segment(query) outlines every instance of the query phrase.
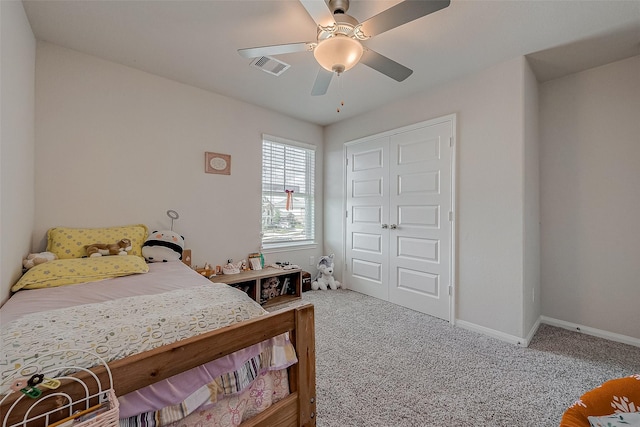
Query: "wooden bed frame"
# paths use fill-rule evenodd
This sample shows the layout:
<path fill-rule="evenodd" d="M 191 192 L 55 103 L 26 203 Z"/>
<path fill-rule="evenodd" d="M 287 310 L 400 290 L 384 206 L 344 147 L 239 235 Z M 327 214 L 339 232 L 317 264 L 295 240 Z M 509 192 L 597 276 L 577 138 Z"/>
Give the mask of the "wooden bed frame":
<path fill-rule="evenodd" d="M 207 333 L 109 363 L 116 395 L 120 396 L 234 352 L 286 332 L 290 332 L 290 337 L 296 351 L 299 362 L 288 368 L 290 394 L 261 413 L 241 424 L 242 427 L 262 427 L 273 426 L 284 427 L 304 426 L 308 427 L 316 425 L 315 365 L 315 340 L 314 309 L 312 304 L 304 304 L 297 307 L 284 309 Z M 28 405 L 34 402 L 29 399 L 21 399 L 18 406 L 10 412 L 7 425 L 11 425 L 22 421 L 24 412 L 20 404 Z M 8 410 L 21 394 L 15 393 L 0 407 L 0 420 L 4 420 Z M 84 395 L 77 382 L 68 382 L 63 384 L 64 390 L 71 395 Z M 91 370 L 101 378 L 107 378 L 107 373 L 103 366 Z M 55 409 L 53 404 L 48 408 L 38 406 L 38 412 Z M 79 378 L 88 377 L 88 374 L 77 374 Z M 55 399 L 45 399 L 43 403 L 51 402 Z"/>

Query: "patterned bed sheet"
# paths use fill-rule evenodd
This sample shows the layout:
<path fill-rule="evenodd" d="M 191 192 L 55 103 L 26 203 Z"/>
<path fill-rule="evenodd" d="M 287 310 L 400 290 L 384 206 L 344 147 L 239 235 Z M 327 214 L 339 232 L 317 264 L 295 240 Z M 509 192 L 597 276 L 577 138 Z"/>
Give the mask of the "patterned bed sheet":
<path fill-rule="evenodd" d="M 1 334 L 0 373 L 2 382 L 0 392 L 6 392 L 13 373 L 18 369 L 34 372 L 61 365 L 90 367 L 89 362 L 81 353 L 70 351 L 64 353 L 63 359 L 47 358 L 47 354 L 60 350 L 88 349 L 108 362 L 191 337 L 265 314 L 265 310 L 242 292 L 226 285 L 211 283 L 184 266 L 158 267 L 154 270 L 169 270 L 175 285 L 153 284 L 147 292 L 133 287 L 135 296 L 107 299 L 113 294 L 126 295 L 121 288 L 131 287 L 132 276 L 127 277 L 124 285 L 117 282 L 125 278 L 109 279 L 98 283 L 112 288 L 95 302 L 77 305 L 61 301 L 63 307 L 37 312 L 28 307 L 25 315 L 17 315 L 14 306 L 0 308 Z M 267 372 L 281 370 L 297 362 L 294 348 L 285 334 L 204 365 L 120 398 L 121 419 L 135 417 L 142 413 L 161 421 L 153 425 L 167 425 L 225 398 L 242 394 Z M 76 291 L 90 292 L 99 288 L 95 283 L 73 285 Z M 44 298 L 49 300 L 57 289 L 70 291 L 65 287 L 43 290 L 19 291 L 30 293 L 48 291 Z M 40 362 L 39 366 L 32 366 L 36 354 Z M 186 270 L 183 280 L 183 272 L 176 275 L 175 268 Z M 144 278 L 149 283 L 148 274 L 136 275 Z M 92 294 L 88 300 L 97 299 Z"/>
<path fill-rule="evenodd" d="M 223 397 L 214 405 L 200 408 L 181 420 L 167 424 L 167 427 L 237 427 L 243 422 L 265 410 L 285 397 L 289 394 L 287 369 L 276 371 L 271 371 L 260 375 L 247 389 L 235 395 Z M 145 414 L 138 417 L 120 420 L 120 427 L 155 427 L 163 422 L 160 418 L 150 414 Z"/>

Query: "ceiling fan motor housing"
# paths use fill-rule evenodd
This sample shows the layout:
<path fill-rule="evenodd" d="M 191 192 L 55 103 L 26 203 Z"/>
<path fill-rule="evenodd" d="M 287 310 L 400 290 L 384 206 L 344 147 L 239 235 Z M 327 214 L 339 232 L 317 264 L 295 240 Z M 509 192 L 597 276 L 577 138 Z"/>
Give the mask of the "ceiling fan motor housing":
<path fill-rule="evenodd" d="M 348 11 L 349 7 L 349 0 L 330 0 L 329 3 L 329 8 L 334 15 L 337 14 L 344 14 Z"/>
<path fill-rule="evenodd" d="M 336 24 L 324 27 L 319 25 L 318 28 L 318 32 L 317 36 L 318 42 L 336 35 L 343 35 L 349 37 L 355 38 L 356 29 L 359 23 L 356 19 L 349 15 L 345 14 L 337 14 L 339 15 L 334 15 Z"/>

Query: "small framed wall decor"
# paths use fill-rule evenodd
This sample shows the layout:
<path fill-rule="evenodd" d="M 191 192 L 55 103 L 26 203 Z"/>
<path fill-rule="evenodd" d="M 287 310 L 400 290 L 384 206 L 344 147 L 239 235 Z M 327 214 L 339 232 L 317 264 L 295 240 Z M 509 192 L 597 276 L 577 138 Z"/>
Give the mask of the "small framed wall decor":
<path fill-rule="evenodd" d="M 208 173 L 217 174 L 230 175 L 231 169 L 231 157 L 230 155 L 211 152 L 205 152 L 205 172 Z"/>

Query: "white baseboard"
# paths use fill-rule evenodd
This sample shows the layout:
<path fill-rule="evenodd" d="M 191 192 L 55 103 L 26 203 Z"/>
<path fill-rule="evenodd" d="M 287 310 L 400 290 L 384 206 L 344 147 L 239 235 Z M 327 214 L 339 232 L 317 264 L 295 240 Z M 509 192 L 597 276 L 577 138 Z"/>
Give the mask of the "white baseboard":
<path fill-rule="evenodd" d="M 628 336 L 606 331 L 560 320 L 541 315 L 539 322 L 550 325 L 598 337 L 638 347 L 640 347 L 640 339 Z"/>
<path fill-rule="evenodd" d="M 532 331 L 526 339 L 515 336 L 499 331 L 462 320 L 456 318 L 455 325 L 468 330 L 476 332 L 513 344 L 524 347 L 529 346 L 530 339 L 537 329 L 538 321 Z"/>
<path fill-rule="evenodd" d="M 628 336 L 602 330 L 560 320 L 544 316 L 540 316 L 525 338 L 522 338 L 499 331 L 462 320 L 456 319 L 454 325 L 472 331 L 476 332 L 513 344 L 524 347 L 528 347 L 541 324 L 546 324 L 594 336 L 605 339 L 630 345 L 640 347 L 640 339 Z"/>
<path fill-rule="evenodd" d="M 531 342 L 539 327 L 542 322 L 541 323 L 541 318 L 539 317 L 531 329 L 529 333 L 526 337 L 526 341 L 527 345 L 525 346 L 528 346 Z"/>

